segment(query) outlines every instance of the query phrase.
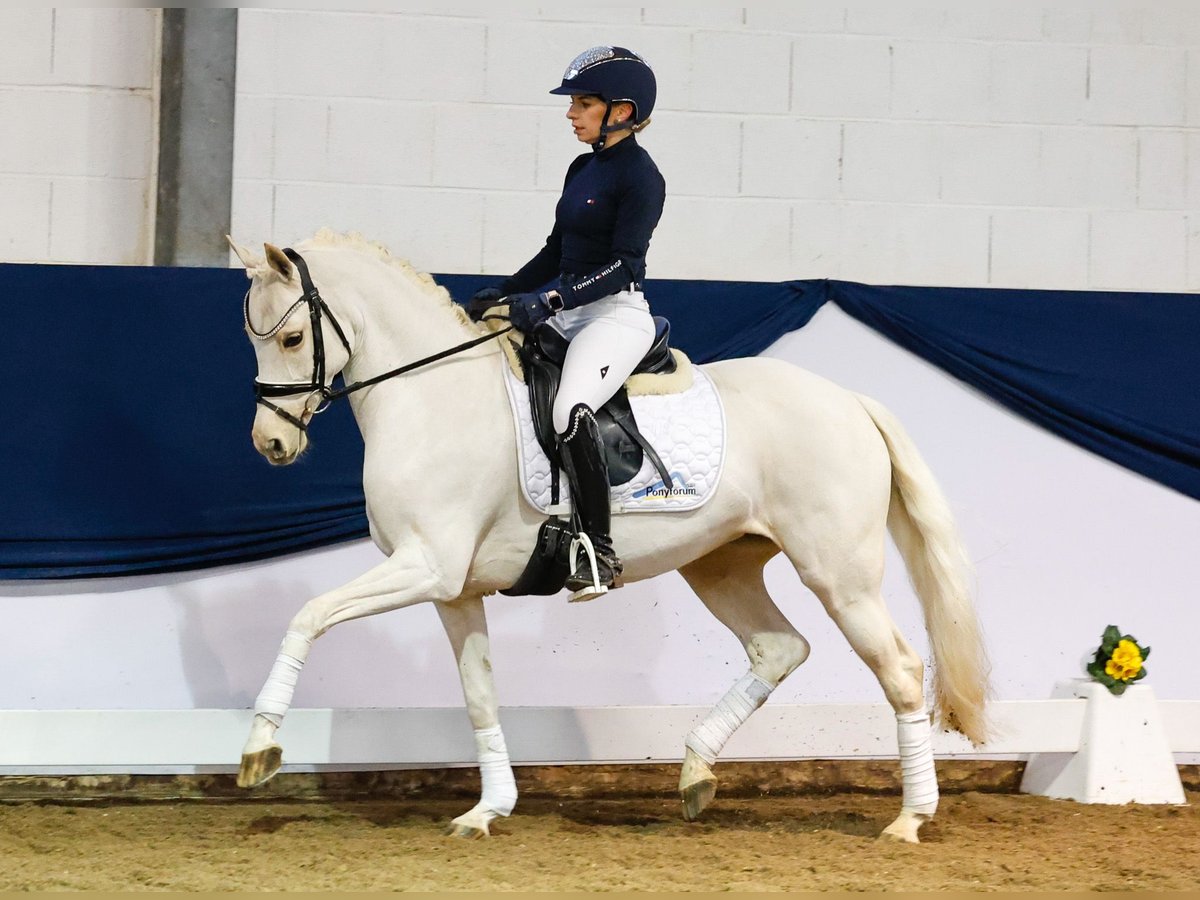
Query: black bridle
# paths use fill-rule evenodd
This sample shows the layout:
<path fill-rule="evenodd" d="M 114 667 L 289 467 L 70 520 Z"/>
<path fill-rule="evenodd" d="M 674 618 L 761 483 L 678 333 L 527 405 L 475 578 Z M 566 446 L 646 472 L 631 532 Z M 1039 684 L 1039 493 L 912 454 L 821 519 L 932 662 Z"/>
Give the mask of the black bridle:
<path fill-rule="evenodd" d="M 302 304 L 308 304 L 313 342 L 313 370 L 310 382 L 272 383 L 255 379 L 255 394 L 257 403 L 266 407 L 302 431 L 306 431 L 308 422 L 286 411 L 268 399 L 306 394 L 320 398 L 316 407 L 309 409 L 306 399 L 304 412 L 311 416 L 323 411 L 335 400 L 384 381 L 472 348 L 507 333 L 512 327 L 506 327 L 372 377 L 337 389 L 325 382 L 326 368 L 321 315 L 328 318 L 348 355 L 352 352 L 344 331 L 312 281 L 306 262 L 297 252 L 289 247 L 282 251 L 296 266 L 301 280 L 302 294 L 269 331 L 259 332 L 250 324 L 249 313 L 250 290 L 246 293 L 243 305 L 245 325 L 250 334 L 260 340 L 267 340 L 275 335 Z"/>

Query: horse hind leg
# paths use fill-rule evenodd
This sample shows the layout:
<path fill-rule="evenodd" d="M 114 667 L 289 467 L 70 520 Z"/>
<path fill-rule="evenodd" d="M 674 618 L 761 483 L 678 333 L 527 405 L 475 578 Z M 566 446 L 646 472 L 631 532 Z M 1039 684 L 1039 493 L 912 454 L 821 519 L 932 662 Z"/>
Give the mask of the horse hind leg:
<path fill-rule="evenodd" d="M 711 769 L 729 736 L 764 702 L 774 688 L 809 656 L 809 645 L 780 612 L 769 595 L 763 580 L 763 567 L 780 549 L 769 539 L 746 535 L 679 569 L 683 577 L 713 615 L 739 638 L 749 658 L 750 668 L 688 736 L 679 787 L 685 820 L 694 821 L 716 796 L 717 780 Z"/>
<path fill-rule="evenodd" d="M 931 729 L 923 694 L 923 662 L 896 627 L 881 597 L 882 552 L 881 548 L 877 554 L 861 555 L 857 563 L 847 565 L 835 576 L 825 573 L 817 575 L 797 564 L 797 568 L 806 584 L 819 598 L 854 650 L 878 679 L 886 698 L 896 714 L 903 794 L 901 814 L 882 832 L 882 838 L 918 843 L 918 829 L 932 818 L 937 806 L 938 790 L 931 744 Z"/>

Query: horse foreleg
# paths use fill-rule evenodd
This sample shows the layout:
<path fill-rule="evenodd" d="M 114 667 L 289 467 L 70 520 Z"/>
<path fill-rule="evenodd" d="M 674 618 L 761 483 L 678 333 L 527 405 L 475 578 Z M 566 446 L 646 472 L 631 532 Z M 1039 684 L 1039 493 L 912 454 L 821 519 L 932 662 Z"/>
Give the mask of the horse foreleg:
<path fill-rule="evenodd" d="M 436 565 L 419 545 L 412 545 L 395 553 L 383 563 L 348 583 L 309 601 L 291 621 L 269 675 L 255 703 L 255 714 L 248 739 L 244 747 L 237 782 L 239 786 L 250 788 L 264 783 L 277 773 L 282 763 L 282 748 L 273 740 L 291 704 L 295 687 L 313 641 L 336 623 L 402 607 L 426 600 L 441 600 L 456 596 L 461 589 L 462 579 L 451 577 L 442 566 Z"/>
<path fill-rule="evenodd" d="M 687 737 L 679 788 L 685 820 L 695 820 L 715 797 L 717 780 L 711 769 L 729 737 L 762 705 L 778 684 L 807 658 L 810 646 L 782 615 L 768 594 L 763 579 L 763 566 L 779 550 L 770 540 L 745 536 L 680 569 L 681 574 L 715 617 L 740 639 L 749 659 L 750 668 Z"/>
<path fill-rule="evenodd" d="M 263 784 L 277 773 L 282 764 L 282 748 L 273 739 L 290 705 L 296 683 L 313 640 L 300 632 L 289 629 L 283 640 L 275 662 L 255 703 L 255 713 L 249 736 L 243 750 L 237 781 L 238 787 L 249 788 Z"/>
<path fill-rule="evenodd" d="M 483 600 L 479 597 L 464 597 L 451 602 L 436 603 L 436 607 L 455 654 L 469 717 L 474 730 L 482 783 L 481 799 L 472 809 L 452 821 L 447 833 L 461 837 L 488 837 L 490 824 L 495 818 L 511 814 L 517 799 L 517 789 L 503 734 L 500 726 L 489 652 L 489 642 Z"/>

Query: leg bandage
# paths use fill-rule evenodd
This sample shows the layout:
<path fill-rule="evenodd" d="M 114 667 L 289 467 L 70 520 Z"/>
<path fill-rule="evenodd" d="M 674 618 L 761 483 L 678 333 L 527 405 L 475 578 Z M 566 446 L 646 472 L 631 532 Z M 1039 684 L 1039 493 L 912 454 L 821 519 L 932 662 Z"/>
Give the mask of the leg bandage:
<path fill-rule="evenodd" d="M 474 730 L 482 784 L 481 803 L 503 816 L 508 816 L 515 806 L 517 791 L 508 753 L 501 729 L 499 725 L 487 729 Z"/>
<path fill-rule="evenodd" d="M 694 752 L 709 765 L 713 765 L 729 737 L 764 703 L 775 687 L 752 672 L 747 672 L 727 693 L 710 712 L 706 718 L 686 737 L 685 746 Z"/>
<path fill-rule="evenodd" d="M 284 638 L 279 652 L 266 682 L 255 703 L 255 712 L 271 721 L 277 728 L 290 707 L 296 683 L 312 643 L 310 639 L 300 633 L 289 631 Z"/>
<path fill-rule="evenodd" d="M 931 730 L 929 716 L 923 704 L 920 709 L 912 713 L 897 714 L 899 755 L 901 764 L 903 791 L 902 809 L 920 814 L 933 815 L 937 807 L 939 794 L 931 742 Z"/>

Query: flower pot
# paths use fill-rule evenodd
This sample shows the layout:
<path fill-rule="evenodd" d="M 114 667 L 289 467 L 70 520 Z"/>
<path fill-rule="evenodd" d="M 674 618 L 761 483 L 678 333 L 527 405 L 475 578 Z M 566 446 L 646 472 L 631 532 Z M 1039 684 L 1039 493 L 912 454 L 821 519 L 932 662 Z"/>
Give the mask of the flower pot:
<path fill-rule="evenodd" d="M 1078 750 L 1073 753 L 1035 753 L 1030 756 L 1020 786 L 1021 792 L 1088 803 L 1186 804 L 1176 763 L 1165 734 L 1152 688 L 1144 684 L 1130 685 L 1121 696 L 1114 696 L 1102 685 L 1084 676 L 1057 682 L 1051 695 L 1053 699 L 1077 698 L 1086 703 Z"/>

